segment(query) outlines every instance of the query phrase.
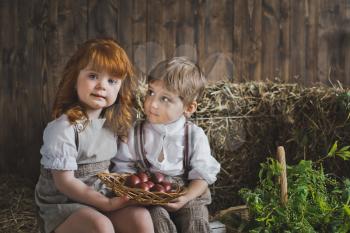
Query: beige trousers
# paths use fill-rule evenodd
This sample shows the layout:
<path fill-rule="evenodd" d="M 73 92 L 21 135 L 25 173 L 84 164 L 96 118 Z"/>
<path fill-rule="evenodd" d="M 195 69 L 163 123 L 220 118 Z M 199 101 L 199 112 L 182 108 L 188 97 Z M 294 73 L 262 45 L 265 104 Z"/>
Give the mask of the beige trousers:
<path fill-rule="evenodd" d="M 161 206 L 153 206 L 149 208 L 151 214 L 155 229 L 155 233 L 207 233 L 211 232 L 209 224 L 209 215 L 207 205 L 211 203 L 211 197 L 209 188 L 204 194 L 188 203 L 183 207 L 179 210 L 175 212 L 169 212 Z"/>

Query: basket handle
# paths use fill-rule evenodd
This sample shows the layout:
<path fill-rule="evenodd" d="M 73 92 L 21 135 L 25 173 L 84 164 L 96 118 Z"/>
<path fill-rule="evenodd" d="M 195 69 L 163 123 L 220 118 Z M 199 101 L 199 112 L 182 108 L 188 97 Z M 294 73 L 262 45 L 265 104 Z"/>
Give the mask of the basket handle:
<path fill-rule="evenodd" d="M 277 159 L 280 164 L 281 164 L 282 168 L 281 174 L 279 178 L 280 190 L 280 196 L 282 204 L 284 205 L 286 204 L 288 200 L 287 187 L 287 179 L 286 164 L 285 151 L 283 146 L 278 146 L 277 149 Z"/>

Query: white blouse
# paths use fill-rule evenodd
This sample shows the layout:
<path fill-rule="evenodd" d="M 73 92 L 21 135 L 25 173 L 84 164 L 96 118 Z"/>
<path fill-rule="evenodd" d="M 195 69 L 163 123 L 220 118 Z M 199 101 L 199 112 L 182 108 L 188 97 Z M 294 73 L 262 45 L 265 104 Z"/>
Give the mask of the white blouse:
<path fill-rule="evenodd" d="M 43 144 L 40 151 L 42 157 L 40 161 L 44 168 L 48 169 L 63 170 L 77 170 L 79 164 L 94 163 L 109 160 L 115 156 L 117 151 L 117 139 L 111 131 L 103 126 L 104 126 L 105 119 L 93 119 L 89 121 L 85 129 L 78 133 L 79 145 L 77 149 L 77 147 L 75 138 L 74 125 L 70 123 L 66 115 L 62 115 L 48 124 L 44 131 L 43 138 Z"/>
<path fill-rule="evenodd" d="M 169 124 L 152 124 L 146 121 L 143 128 L 143 135 L 145 155 L 151 165 L 150 172 L 159 172 L 171 176 L 178 176 L 184 173 L 183 161 L 184 155 L 184 133 L 185 117 L 182 117 L 178 120 Z M 190 124 L 189 137 L 191 140 L 189 147 L 190 168 L 188 176 L 188 180 L 199 179 L 204 179 L 209 184 L 216 182 L 216 176 L 220 169 L 220 165 L 211 154 L 208 139 L 203 130 L 195 124 Z M 120 172 L 135 173 L 137 170 L 135 166 L 136 161 L 140 160 L 135 151 L 136 135 L 134 135 L 134 128 L 129 133 L 128 143 L 120 142 L 117 155 L 113 160 L 114 165 L 113 172 Z"/>

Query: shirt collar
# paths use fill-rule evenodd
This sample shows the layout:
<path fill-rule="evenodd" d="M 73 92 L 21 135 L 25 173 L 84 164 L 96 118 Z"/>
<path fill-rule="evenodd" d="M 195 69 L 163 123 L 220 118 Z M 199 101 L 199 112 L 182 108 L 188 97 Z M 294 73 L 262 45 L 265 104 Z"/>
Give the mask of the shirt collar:
<path fill-rule="evenodd" d="M 148 122 L 148 123 L 154 130 L 160 134 L 166 134 L 166 135 L 175 133 L 176 132 L 183 128 L 186 121 L 186 118 L 183 116 L 182 116 L 177 120 L 168 124 L 153 124 Z"/>

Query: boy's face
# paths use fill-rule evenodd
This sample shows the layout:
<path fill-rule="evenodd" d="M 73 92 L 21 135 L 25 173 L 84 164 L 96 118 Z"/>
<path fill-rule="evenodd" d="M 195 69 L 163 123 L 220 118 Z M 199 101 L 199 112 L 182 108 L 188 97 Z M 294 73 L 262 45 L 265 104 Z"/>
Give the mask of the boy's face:
<path fill-rule="evenodd" d="M 171 92 L 165 88 L 163 81 L 155 81 L 148 84 L 148 89 L 146 97 L 144 103 L 144 108 L 145 114 L 149 122 L 156 124 L 166 124 L 171 123 L 179 119 L 183 115 L 185 111 L 185 107 L 182 101 L 179 96 L 175 93 Z"/>

